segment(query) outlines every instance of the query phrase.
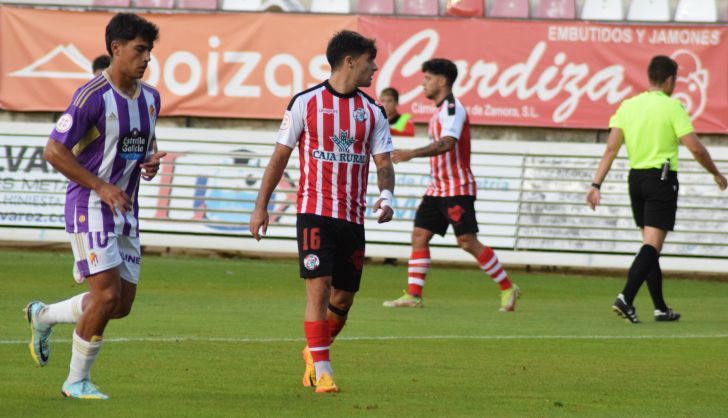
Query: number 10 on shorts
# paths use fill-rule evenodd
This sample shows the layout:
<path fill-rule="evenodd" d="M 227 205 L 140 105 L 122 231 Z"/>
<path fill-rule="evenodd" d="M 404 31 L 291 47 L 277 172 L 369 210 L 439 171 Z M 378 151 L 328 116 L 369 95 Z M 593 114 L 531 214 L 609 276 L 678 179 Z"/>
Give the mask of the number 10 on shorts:
<path fill-rule="evenodd" d="M 302 231 L 302 250 L 305 251 L 312 250 L 316 250 L 320 249 L 320 228 L 316 227 L 311 228 L 304 228 Z"/>

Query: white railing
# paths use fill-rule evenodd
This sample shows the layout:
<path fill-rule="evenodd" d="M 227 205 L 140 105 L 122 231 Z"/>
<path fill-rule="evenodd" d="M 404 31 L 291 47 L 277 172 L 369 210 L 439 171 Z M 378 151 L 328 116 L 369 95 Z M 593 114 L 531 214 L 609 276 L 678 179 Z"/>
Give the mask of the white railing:
<path fill-rule="evenodd" d="M 585 192 L 605 145 L 597 144 L 474 140 L 471 166 L 479 184 L 477 206 L 481 241 L 497 249 L 505 263 L 586 267 L 628 267 L 631 257 L 640 247 L 640 236 L 632 220 L 626 181 L 628 168 L 623 149 L 603 186 L 603 205 L 594 212 L 585 207 Z M 196 248 L 263 254 L 272 253 L 295 254 L 295 205 L 298 174 L 298 153 L 294 151 L 283 180 L 273 196 L 270 210 L 272 222 L 265 240 L 256 243 L 247 233 L 247 223 L 274 142 L 275 132 L 173 128 L 157 128 L 160 149 L 169 153 L 156 180 L 140 187 L 140 215 L 144 245 Z M 42 160 L 42 150 L 52 126 L 48 124 L 0 123 L 0 241 L 65 242 L 63 211 L 65 180 Z M 663 265 L 666 270 L 728 271 L 728 208 L 711 177 L 681 149 L 680 194 L 676 231 L 670 234 L 664 249 Z M 413 215 L 429 180 L 429 163 L 426 158 L 398 165 L 394 221 L 379 225 L 367 210 L 367 254 L 376 257 L 408 258 Z M 453 235 L 433 238 L 433 256 L 436 260 L 471 261 L 469 255 L 456 248 Z M 710 152 L 723 172 L 728 172 L 728 148 L 712 147 Z M 427 143 L 427 139 L 394 138 L 396 147 L 418 147 Z M 378 195 L 375 174 L 370 174 L 368 201 L 373 202 Z"/>

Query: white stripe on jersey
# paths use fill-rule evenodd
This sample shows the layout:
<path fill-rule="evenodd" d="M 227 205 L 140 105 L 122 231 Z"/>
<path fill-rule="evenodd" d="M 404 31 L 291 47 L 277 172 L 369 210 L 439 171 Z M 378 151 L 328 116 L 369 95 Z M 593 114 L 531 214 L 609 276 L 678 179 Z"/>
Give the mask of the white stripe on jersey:
<path fill-rule="evenodd" d="M 308 124 L 307 118 L 304 118 L 304 134 L 303 138 L 307 138 L 304 142 L 302 157 L 303 161 L 299 161 L 299 164 L 303 164 L 302 169 L 303 174 L 299 180 L 299 190 L 304 190 L 301 202 L 301 207 L 299 211 L 305 211 L 310 198 L 306 190 L 308 185 L 310 172 L 310 143 L 309 139 L 311 134 Z M 298 141 L 300 138 L 297 138 Z"/>
<path fill-rule="evenodd" d="M 366 197 L 367 187 L 363 188 L 364 183 L 368 185 L 368 166 L 364 167 L 360 167 L 359 174 L 359 178 L 357 196 L 360 202 L 360 207 L 365 207 L 366 203 Z M 371 130 L 369 121 L 367 119 L 367 123 L 364 123 L 365 129 L 364 138 L 370 138 Z M 357 220 L 360 225 L 364 223 L 363 211 L 358 211 L 357 216 Z M 362 153 L 369 154 L 374 144 L 369 141 L 370 148 L 368 151 L 366 147 L 366 142 L 363 146 Z M 369 106 L 367 99 L 359 94 L 365 109 Z M 377 108 L 375 111 L 379 111 Z"/>
<path fill-rule="evenodd" d="M 105 141 L 103 158 L 97 175 L 102 180 L 106 182 L 110 181 L 111 174 L 117 151 L 117 140 L 119 133 L 118 112 L 113 89 L 110 89 L 103 94 L 106 123 Z M 101 199 L 94 190 L 91 190 L 89 195 L 88 208 L 88 230 L 93 231 L 104 231 Z M 111 114 L 115 115 L 115 121 L 110 120 Z M 116 224 L 116 213 L 114 213 L 115 222 Z"/>
<path fill-rule="evenodd" d="M 339 164 L 332 164 L 331 181 L 331 195 L 330 199 L 332 206 L 332 218 L 339 218 L 338 203 L 339 203 L 338 196 L 338 174 Z M 333 120 L 334 121 L 333 132 L 334 136 L 339 136 L 340 130 L 340 117 L 334 117 Z M 334 115 L 338 115 L 340 111 L 339 100 L 334 99 L 333 102 Z"/>
<path fill-rule="evenodd" d="M 317 175 L 316 184 L 316 190 L 319 191 L 316 195 L 316 202 L 315 213 L 319 214 L 322 213 L 322 206 L 323 196 L 322 189 L 324 173 L 323 172 L 323 163 L 320 159 L 316 162 L 317 167 L 316 171 Z M 324 129 L 323 118 L 323 113 L 317 110 L 317 124 L 318 148 L 323 149 L 324 140 L 323 133 Z M 323 108 L 323 89 L 316 92 L 316 110 Z"/>
<path fill-rule="evenodd" d="M 356 138 L 356 124 L 351 109 L 355 109 L 355 98 L 353 97 L 348 100 L 350 112 L 349 113 L 349 124 L 352 138 Z M 352 183 L 353 173 L 352 173 L 354 165 L 352 164 L 347 164 L 347 175 L 346 190 L 347 196 L 352 196 Z M 352 199 L 348 198 L 346 201 L 346 220 L 350 222 L 356 221 L 351 218 L 351 203 Z"/>

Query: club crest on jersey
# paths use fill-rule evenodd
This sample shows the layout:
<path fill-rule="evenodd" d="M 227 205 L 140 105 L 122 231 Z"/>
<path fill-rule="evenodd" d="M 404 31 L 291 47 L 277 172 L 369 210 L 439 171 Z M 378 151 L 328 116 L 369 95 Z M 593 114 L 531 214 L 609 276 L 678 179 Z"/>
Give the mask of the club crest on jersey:
<path fill-rule="evenodd" d="M 359 107 L 354 110 L 353 115 L 355 121 L 359 122 L 363 122 L 367 120 L 368 120 L 368 112 L 363 108 Z"/>
<path fill-rule="evenodd" d="M 332 141 L 336 144 L 341 152 L 349 152 L 349 149 L 354 142 L 354 138 L 349 136 L 349 131 L 341 129 L 338 136 L 334 135 L 330 137 Z"/>
<path fill-rule="evenodd" d="M 118 146 L 118 155 L 125 160 L 141 160 L 145 155 L 147 148 L 147 138 L 135 127 L 131 132 L 119 139 Z"/>
<path fill-rule="evenodd" d="M 150 105 L 149 108 L 149 115 L 150 119 L 154 119 L 155 115 L 155 109 L 154 105 Z"/>

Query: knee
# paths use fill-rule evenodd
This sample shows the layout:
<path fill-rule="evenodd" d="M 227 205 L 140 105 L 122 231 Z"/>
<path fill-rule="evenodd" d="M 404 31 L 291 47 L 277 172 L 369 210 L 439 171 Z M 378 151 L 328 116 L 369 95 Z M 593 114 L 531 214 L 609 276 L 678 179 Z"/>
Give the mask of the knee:
<path fill-rule="evenodd" d="M 478 241 L 471 236 L 468 235 L 458 236 L 457 240 L 458 246 L 462 249 L 470 253 L 474 253 L 478 252 L 479 247 L 482 246 Z"/>
<path fill-rule="evenodd" d="M 118 319 L 123 318 L 129 315 L 131 311 L 131 304 L 125 304 L 122 303 L 118 304 L 112 316 L 113 319 Z"/>
<path fill-rule="evenodd" d="M 117 308 L 120 303 L 121 299 L 121 295 L 119 289 L 105 289 L 92 295 L 94 303 L 102 309 L 107 312 L 114 312 Z"/>

